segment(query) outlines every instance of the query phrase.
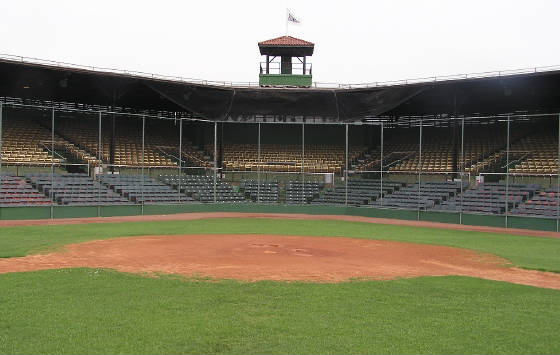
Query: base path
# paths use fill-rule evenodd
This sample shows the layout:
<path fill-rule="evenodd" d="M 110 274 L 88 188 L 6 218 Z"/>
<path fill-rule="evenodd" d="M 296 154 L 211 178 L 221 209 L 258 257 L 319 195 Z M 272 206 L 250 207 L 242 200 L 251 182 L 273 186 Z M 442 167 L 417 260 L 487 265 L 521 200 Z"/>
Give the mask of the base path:
<path fill-rule="evenodd" d="M 173 236 L 151 236 L 103 240 L 67 245 L 65 251 L 17 258 L 0 259 L 0 273 L 75 267 L 110 268 L 125 272 L 146 273 L 164 273 L 251 281 L 262 280 L 296 280 L 326 282 L 338 282 L 354 278 L 383 280 L 404 277 L 459 275 L 547 288 L 560 289 L 560 274 L 526 270 L 508 267 L 508 261 L 494 256 L 457 248 L 409 243 L 348 238 L 263 235 L 177 235 Z"/>
<path fill-rule="evenodd" d="M 494 227 L 478 226 L 422 221 L 405 220 L 344 215 L 321 215 L 299 214 L 263 213 L 214 212 L 213 212 L 206 212 L 202 213 L 187 213 L 163 215 L 150 215 L 84 218 L 51 219 L 29 220 L 0 220 L 0 227 L 5 227 L 39 225 L 56 225 L 71 224 L 104 223 L 131 222 L 152 221 L 193 220 L 216 218 L 263 218 L 286 219 L 323 220 L 335 220 L 394 225 L 433 228 L 455 230 L 486 232 L 555 238 L 560 239 L 560 233 L 556 232 Z"/>

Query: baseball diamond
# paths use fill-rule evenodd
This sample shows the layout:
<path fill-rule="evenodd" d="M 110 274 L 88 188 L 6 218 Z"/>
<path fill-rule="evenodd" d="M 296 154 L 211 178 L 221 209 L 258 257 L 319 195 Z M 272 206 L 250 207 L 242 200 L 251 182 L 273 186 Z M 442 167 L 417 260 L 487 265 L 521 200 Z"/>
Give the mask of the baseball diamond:
<path fill-rule="evenodd" d="M 510 352 L 531 352 L 556 353 L 560 344 L 553 339 L 558 327 L 553 317 L 559 310 L 557 293 L 560 288 L 560 244 L 556 232 L 549 232 L 349 216 L 236 213 L 189 213 L 170 215 L 5 221 L 0 229 L 0 280 L 4 319 L 10 320 L 2 329 L 1 352 L 77 353 L 82 351 L 168 353 L 230 352 L 313 352 L 401 352 L 423 349 L 427 352 Z M 470 340 L 458 343 L 467 333 Z M 515 336 L 523 331 L 523 340 Z"/>
<path fill-rule="evenodd" d="M 87 66 L 0 53 L 0 354 L 560 354 L 560 66 L 357 84 L 322 83 L 315 80 L 330 64 L 320 63 L 334 46 L 291 36 L 287 34 L 253 42 L 263 61 L 254 67 L 256 82 L 210 81 Z M 197 16 L 195 3 L 180 23 L 182 45 L 193 56 L 210 56 L 189 41 L 198 35 L 185 24 Z M 386 36 L 368 34 L 359 47 L 371 46 Z M 220 32 L 221 41 L 239 41 L 233 29 Z M 174 50 L 157 51 L 161 64 L 178 54 Z M 286 26 L 305 22 L 288 9 Z M 380 47 L 372 62 L 389 54 Z M 72 29 L 74 23 L 62 17 L 57 21 Z M 155 22 L 139 32 L 156 30 Z M 309 60 L 316 53 L 316 69 Z M 416 57 L 410 53 L 411 68 Z"/>

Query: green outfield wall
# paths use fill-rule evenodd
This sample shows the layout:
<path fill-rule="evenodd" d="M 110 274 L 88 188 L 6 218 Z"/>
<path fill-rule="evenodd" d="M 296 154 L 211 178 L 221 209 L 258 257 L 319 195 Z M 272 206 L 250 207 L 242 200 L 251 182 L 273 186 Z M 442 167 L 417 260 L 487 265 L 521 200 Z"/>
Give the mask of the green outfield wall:
<path fill-rule="evenodd" d="M 534 230 L 557 231 L 557 220 L 544 218 L 513 216 L 507 216 L 507 226 L 505 216 L 444 212 L 373 208 L 333 205 L 291 205 L 242 203 L 230 204 L 224 203 L 212 204 L 193 203 L 177 205 L 155 205 L 81 206 L 26 207 L 8 207 L 0 208 L 0 220 L 15 220 L 100 217 L 146 215 L 168 214 L 202 212 L 233 212 L 256 213 L 285 213 L 290 214 L 299 213 L 317 215 L 346 215 L 408 220 L 415 220 L 469 225 L 516 228 Z"/>

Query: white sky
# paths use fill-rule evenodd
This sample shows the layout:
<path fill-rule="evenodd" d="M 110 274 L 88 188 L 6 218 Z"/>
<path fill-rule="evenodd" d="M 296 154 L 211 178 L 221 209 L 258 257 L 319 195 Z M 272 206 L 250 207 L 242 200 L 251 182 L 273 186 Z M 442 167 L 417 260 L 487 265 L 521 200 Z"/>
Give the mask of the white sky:
<path fill-rule="evenodd" d="M 286 6 L 302 19 L 302 26 L 290 26 L 289 34 L 315 43 L 315 53 L 312 58 L 314 82 L 360 83 L 440 75 L 512 69 L 560 64 L 559 24 L 560 0 L 372 0 L 354 1 L 310 0 L 306 1 L 284 0 L 219 1 L 215 0 L 180 1 L 125 1 L 109 0 L 83 1 L 8 0 L 0 2 L 0 53 L 12 54 L 89 65 L 212 80 L 241 81 L 258 81 L 259 54 L 257 42 L 285 34 Z"/>

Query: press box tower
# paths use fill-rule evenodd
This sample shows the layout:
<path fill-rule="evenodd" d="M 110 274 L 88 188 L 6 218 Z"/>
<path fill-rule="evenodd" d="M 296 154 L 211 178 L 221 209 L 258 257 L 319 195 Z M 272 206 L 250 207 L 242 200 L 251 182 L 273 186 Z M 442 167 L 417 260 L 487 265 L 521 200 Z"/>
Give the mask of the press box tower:
<path fill-rule="evenodd" d="M 260 63 L 259 85 L 264 86 L 310 87 L 312 84 L 312 64 L 307 62 L 307 57 L 312 56 L 314 49 L 314 43 L 289 36 L 283 36 L 273 39 L 260 42 L 258 44 L 261 55 L 266 56 L 266 61 Z"/>

